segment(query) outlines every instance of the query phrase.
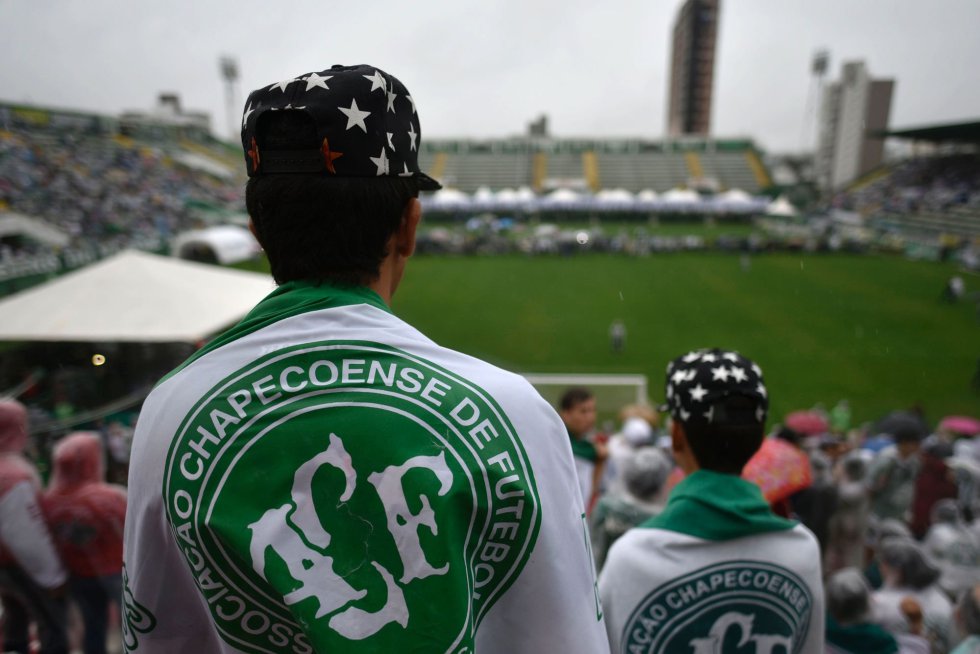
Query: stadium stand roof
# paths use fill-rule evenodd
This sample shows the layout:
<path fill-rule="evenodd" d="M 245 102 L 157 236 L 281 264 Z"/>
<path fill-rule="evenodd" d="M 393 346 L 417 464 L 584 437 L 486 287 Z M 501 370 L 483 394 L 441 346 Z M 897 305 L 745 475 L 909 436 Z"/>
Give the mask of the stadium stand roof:
<path fill-rule="evenodd" d="M 886 130 L 871 132 L 873 136 L 899 138 L 926 141 L 941 142 L 949 142 L 980 143 L 980 121 L 970 121 L 972 122 L 951 123 L 925 126 L 895 130 Z"/>
<path fill-rule="evenodd" d="M 0 301 L 0 341 L 127 342 L 197 342 L 240 320 L 257 302 L 275 288 L 269 275 L 228 269 L 130 250 Z"/>

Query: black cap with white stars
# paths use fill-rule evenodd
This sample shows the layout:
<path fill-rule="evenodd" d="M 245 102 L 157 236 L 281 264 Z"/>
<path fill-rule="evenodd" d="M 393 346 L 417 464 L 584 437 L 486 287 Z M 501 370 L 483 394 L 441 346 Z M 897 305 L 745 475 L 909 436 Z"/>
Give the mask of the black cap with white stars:
<path fill-rule="evenodd" d="M 666 392 L 667 402 L 663 409 L 669 411 L 673 418 L 685 424 L 742 424 L 756 422 L 764 425 L 768 409 L 768 395 L 761 370 L 758 365 L 736 352 L 716 348 L 694 351 L 674 359 L 666 368 Z M 723 400 L 735 394 L 754 400 L 754 407 L 735 414 L 728 409 Z"/>
<path fill-rule="evenodd" d="M 438 190 L 439 183 L 420 171 L 418 163 L 420 125 L 414 101 L 405 86 L 396 78 L 375 67 L 364 65 L 338 66 L 323 71 L 301 75 L 253 91 L 246 102 L 241 131 L 247 171 L 250 177 L 266 174 L 317 173 L 347 177 L 397 176 L 417 178 L 421 190 Z M 314 148 L 300 150 L 269 150 L 255 137 L 261 116 L 270 111 L 303 111 L 315 122 L 318 138 Z"/>

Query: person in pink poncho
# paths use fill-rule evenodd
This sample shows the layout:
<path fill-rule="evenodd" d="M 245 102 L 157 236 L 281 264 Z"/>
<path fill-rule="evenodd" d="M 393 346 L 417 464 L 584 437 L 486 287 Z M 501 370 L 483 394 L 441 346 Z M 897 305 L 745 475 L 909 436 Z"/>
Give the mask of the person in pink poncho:
<path fill-rule="evenodd" d="M 42 654 L 68 654 L 67 615 L 64 591 L 67 575 L 44 521 L 39 501 L 41 488 L 37 470 L 23 454 L 28 439 L 26 410 L 18 401 L 0 400 L 0 591 L 4 612 L 3 651 L 27 653 L 30 647 L 29 628 L 31 620 L 36 622 Z"/>
<path fill-rule="evenodd" d="M 43 500 L 44 511 L 59 552 L 70 573 L 69 587 L 72 598 L 78 606 L 84 622 L 83 650 L 85 654 L 105 654 L 109 604 L 120 600 L 121 593 L 122 544 L 126 506 L 126 492 L 120 487 L 105 483 L 103 445 L 96 432 L 76 432 L 61 440 L 54 449 L 52 479 Z"/>

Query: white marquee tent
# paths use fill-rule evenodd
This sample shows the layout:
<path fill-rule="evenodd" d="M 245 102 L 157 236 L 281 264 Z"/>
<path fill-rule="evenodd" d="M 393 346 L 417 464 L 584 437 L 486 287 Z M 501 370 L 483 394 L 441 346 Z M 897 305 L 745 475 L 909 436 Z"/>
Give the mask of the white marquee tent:
<path fill-rule="evenodd" d="M 237 322 L 260 300 L 275 288 L 269 275 L 228 269 L 129 250 L 0 301 L 0 341 L 149 342 L 197 342 Z"/>
<path fill-rule="evenodd" d="M 259 253 L 260 247 L 248 229 L 233 225 L 219 225 L 211 227 L 184 232 L 178 235 L 171 246 L 175 255 L 182 259 L 208 261 L 208 259 L 194 259 L 198 255 L 204 254 L 222 265 L 229 265 L 250 259 Z"/>

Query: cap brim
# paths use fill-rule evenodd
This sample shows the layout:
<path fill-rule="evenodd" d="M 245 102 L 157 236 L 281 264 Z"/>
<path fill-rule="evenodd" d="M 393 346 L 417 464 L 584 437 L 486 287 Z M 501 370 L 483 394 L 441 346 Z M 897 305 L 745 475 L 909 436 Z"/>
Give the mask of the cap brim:
<path fill-rule="evenodd" d="M 425 191 L 436 191 L 442 189 L 442 185 L 433 178 L 421 172 L 416 174 L 419 184 L 419 189 Z"/>

